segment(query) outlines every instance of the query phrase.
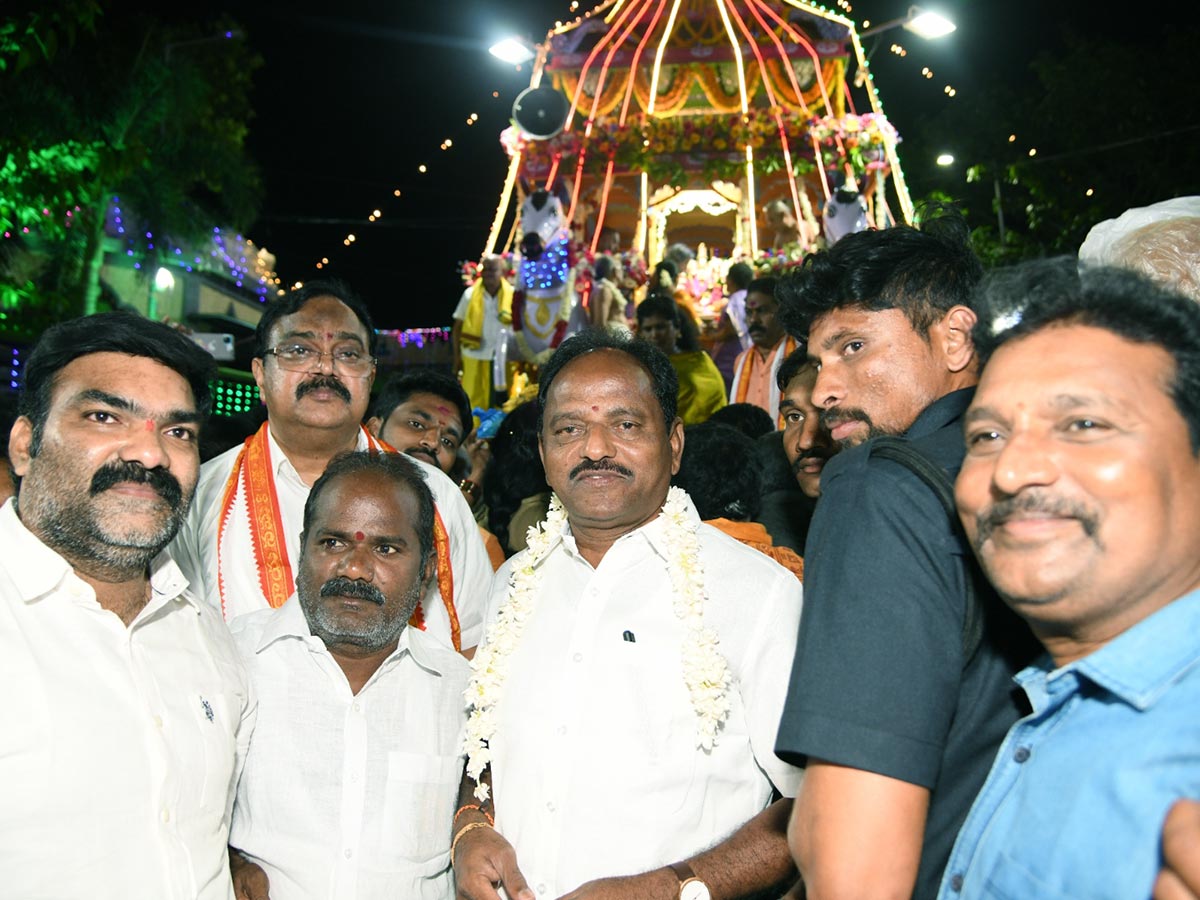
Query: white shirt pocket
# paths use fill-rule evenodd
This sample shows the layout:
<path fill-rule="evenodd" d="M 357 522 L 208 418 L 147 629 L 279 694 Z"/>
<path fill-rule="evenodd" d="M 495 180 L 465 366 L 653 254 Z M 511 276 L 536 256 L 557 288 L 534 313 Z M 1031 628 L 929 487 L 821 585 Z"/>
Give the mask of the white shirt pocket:
<path fill-rule="evenodd" d="M 463 769 L 463 761 L 460 755 L 436 755 L 391 750 L 388 755 L 384 833 L 385 845 L 392 847 L 402 856 L 416 863 L 428 862 L 431 876 L 447 866 L 453 816 Z"/>

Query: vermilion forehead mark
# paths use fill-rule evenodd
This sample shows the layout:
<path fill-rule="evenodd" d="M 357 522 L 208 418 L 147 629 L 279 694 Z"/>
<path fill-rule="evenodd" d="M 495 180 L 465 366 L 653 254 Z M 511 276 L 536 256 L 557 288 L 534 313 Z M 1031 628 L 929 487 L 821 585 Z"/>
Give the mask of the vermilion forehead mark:
<path fill-rule="evenodd" d="M 595 405 L 594 404 L 591 408 L 592 412 L 593 410 L 594 412 L 599 410 L 599 407 Z"/>
<path fill-rule="evenodd" d="M 335 335 L 331 332 L 326 331 L 324 335 L 327 340 L 332 340 L 334 336 Z"/>
<path fill-rule="evenodd" d="M 360 531 L 356 531 L 354 536 L 357 541 L 362 541 L 365 537 L 364 533 Z"/>
<path fill-rule="evenodd" d="M 450 411 L 448 407 L 443 406 L 435 406 L 435 411 L 443 415 L 449 415 Z"/>
<path fill-rule="evenodd" d="M 149 432 L 154 430 L 156 426 L 154 421 L 150 419 L 146 419 L 144 423 L 145 430 Z"/>

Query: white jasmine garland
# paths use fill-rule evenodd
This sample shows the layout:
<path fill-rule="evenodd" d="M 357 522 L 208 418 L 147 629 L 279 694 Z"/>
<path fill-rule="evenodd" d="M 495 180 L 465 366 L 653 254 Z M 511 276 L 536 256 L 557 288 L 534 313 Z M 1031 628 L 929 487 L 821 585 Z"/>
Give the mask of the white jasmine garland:
<path fill-rule="evenodd" d="M 682 674 L 697 716 L 697 746 L 710 751 L 731 707 L 727 690 L 730 678 L 727 662 L 719 651 L 719 636 L 703 622 L 706 595 L 696 524 L 689 521 L 687 495 L 679 488 L 671 487 L 659 517 L 664 523 L 674 610 L 687 629 L 682 649 Z M 486 639 L 470 663 L 474 671 L 465 693 L 470 708 L 463 749 L 467 757 L 466 772 L 477 784 L 474 794 L 482 802 L 488 798 L 489 787 L 480 780 L 491 759 L 489 741 L 496 731 L 496 707 L 503 694 L 509 658 L 518 643 L 540 586 L 540 565 L 566 523 L 566 514 L 556 494 L 551 500 L 546 520 L 527 533 L 527 549 L 511 573 L 508 595 L 487 632 Z"/>

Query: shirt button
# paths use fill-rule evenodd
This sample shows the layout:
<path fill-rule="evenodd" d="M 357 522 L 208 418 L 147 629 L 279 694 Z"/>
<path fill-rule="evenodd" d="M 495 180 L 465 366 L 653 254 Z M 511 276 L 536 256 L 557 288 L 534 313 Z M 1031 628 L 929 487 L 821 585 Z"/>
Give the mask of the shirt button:
<path fill-rule="evenodd" d="M 352 704 L 352 709 L 355 713 L 360 711 L 360 705 L 357 701 Z"/>
<path fill-rule="evenodd" d="M 353 854 L 353 849 L 348 848 L 344 850 L 344 855 L 346 859 L 352 858 Z"/>
<path fill-rule="evenodd" d="M 169 809 L 163 809 L 160 816 L 162 823 L 169 823 L 171 817 Z"/>
<path fill-rule="evenodd" d="M 1016 749 L 1013 756 L 1014 760 L 1018 763 L 1023 763 L 1029 759 L 1031 752 L 1029 748 L 1025 746 L 1021 746 Z"/>
<path fill-rule="evenodd" d="M 577 663 L 581 662 L 583 658 L 582 653 L 575 653 L 573 656 L 573 661 Z"/>
<path fill-rule="evenodd" d="M 546 807 L 549 812 L 555 812 L 556 808 L 555 804 L 552 802 L 547 802 Z"/>
<path fill-rule="evenodd" d="M 960 892 L 963 884 L 963 878 L 961 874 L 954 874 L 951 879 L 950 884 L 951 889 L 955 892 Z"/>
<path fill-rule="evenodd" d="M 546 886 L 543 884 L 539 884 L 537 887 L 537 892 L 540 894 L 545 894 L 546 890 Z"/>
<path fill-rule="evenodd" d="M 566 734 L 567 730 L 566 726 L 560 725 L 556 730 L 557 735 L 561 736 Z"/>
<path fill-rule="evenodd" d="M 153 720 L 156 727 L 161 730 L 163 727 L 163 720 L 160 715 L 155 715 Z"/>

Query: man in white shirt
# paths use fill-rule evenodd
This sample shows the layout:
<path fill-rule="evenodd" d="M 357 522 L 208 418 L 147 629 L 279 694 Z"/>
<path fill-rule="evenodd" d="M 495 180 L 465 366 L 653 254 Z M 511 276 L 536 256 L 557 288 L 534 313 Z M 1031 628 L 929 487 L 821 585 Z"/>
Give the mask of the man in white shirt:
<path fill-rule="evenodd" d="M 131 313 L 107 313 L 64 322 L 46 332 L 27 362 L 19 413 L 9 438 L 9 458 L 20 481 L 17 495 L 0 509 L 0 616 L 0 831 L 0 894 L 24 900 L 130 900 L 233 900 L 226 845 L 233 792 L 256 712 L 245 673 L 220 615 L 190 594 L 179 570 L 163 550 L 179 526 L 194 492 L 199 466 L 197 433 L 210 401 L 211 357 L 176 331 Z"/>
<path fill-rule="evenodd" d="M 472 407 L 487 409 L 493 407 L 493 363 L 502 338 L 502 328 L 512 325 L 513 287 L 504 276 L 506 264 L 498 255 L 482 259 L 479 270 L 480 275 L 474 284 L 464 290 L 454 311 L 451 338 L 454 369 L 469 397 Z"/>
<path fill-rule="evenodd" d="M 204 598 L 222 611 L 227 621 L 245 612 L 281 606 L 294 590 L 294 562 L 298 557 L 303 508 L 311 485 L 336 453 L 352 450 L 391 451 L 362 427 L 376 370 L 372 350 L 374 331 L 366 306 L 341 282 L 311 282 L 268 306 L 257 328 L 258 345 L 252 367 L 269 419 L 245 444 L 209 460 L 202 467 L 194 505 L 170 551 L 192 583 L 203 587 Z M 470 651 L 481 637 L 483 605 L 493 572 L 468 505 L 453 482 L 433 466 L 424 467 L 436 503 L 435 536 L 438 572 L 414 617 L 414 625 L 459 650 Z"/>
<path fill-rule="evenodd" d="M 419 466 L 406 456 L 352 452 L 335 457 L 314 485 L 305 510 L 297 591 L 282 608 L 242 616 L 231 625 L 260 703 L 259 719 L 235 803 L 231 839 L 235 885 L 251 900 L 270 895 L 271 900 L 382 900 L 394 897 L 447 900 L 453 895 L 448 857 L 451 823 L 461 770 L 461 736 L 465 718 L 462 696 L 470 672 L 466 660 L 431 637 L 406 625 L 434 570 L 433 503 Z"/>
<path fill-rule="evenodd" d="M 541 375 L 541 455 L 558 498 L 541 532 L 499 572 L 489 608 L 487 636 L 474 662 L 467 744 L 468 760 L 451 851 L 460 896 L 492 900 L 500 883 L 510 898 L 727 898 L 784 886 L 795 878 L 784 835 L 790 803 L 800 772 L 776 759 L 772 747 L 801 609 L 801 584 L 792 574 L 762 554 L 701 523 L 686 493 L 669 485 L 683 448 L 683 425 L 675 413 L 676 379 L 669 361 L 655 346 L 599 332 L 585 332 L 564 342 Z"/>

